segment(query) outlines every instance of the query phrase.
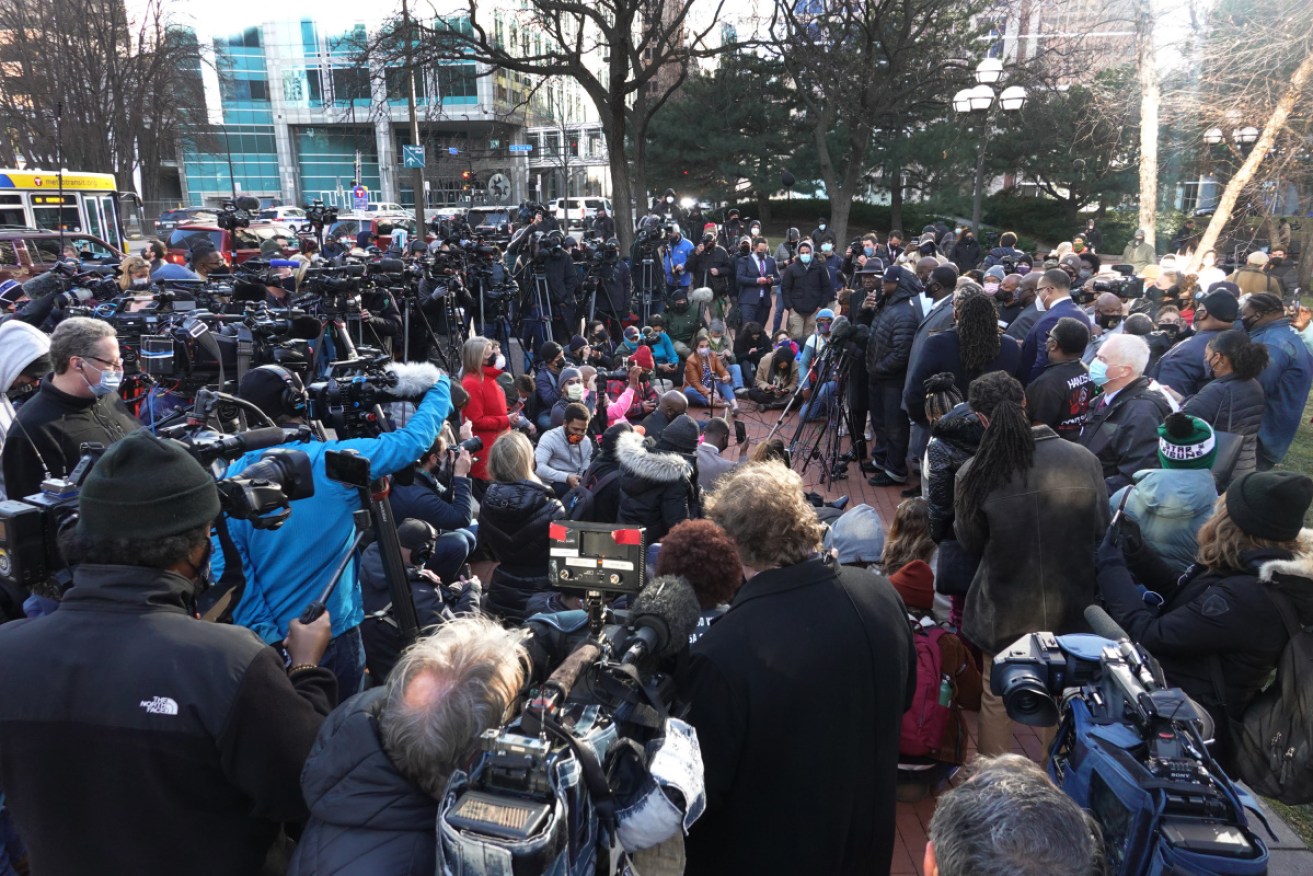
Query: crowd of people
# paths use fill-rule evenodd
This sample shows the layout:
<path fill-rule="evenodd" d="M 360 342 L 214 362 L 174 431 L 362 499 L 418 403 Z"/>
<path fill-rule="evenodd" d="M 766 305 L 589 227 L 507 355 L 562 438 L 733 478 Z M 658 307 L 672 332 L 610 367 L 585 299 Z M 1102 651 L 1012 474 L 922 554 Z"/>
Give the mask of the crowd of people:
<path fill-rule="evenodd" d="M 467 313 L 457 368 L 408 365 L 423 391 L 376 437 L 323 437 L 304 445 L 316 489 L 274 530 L 221 514 L 212 471 L 132 417 L 117 392 L 125 364 L 112 323 L 73 316 L 42 332 L 18 289 L 0 326 L 0 498 L 22 499 L 71 474 L 89 447 L 104 448 L 81 487 L 76 522 L 58 533 L 65 576 L 0 589 L 0 784 L 0 875 L 89 871 L 259 873 L 278 835 L 298 837 L 287 873 L 435 873 L 434 827 L 449 779 L 472 765 L 479 735 L 514 715 L 533 677 L 542 620 L 579 612 L 581 595 L 550 575 L 554 525 L 566 520 L 641 527 L 653 572 L 688 579 L 703 615 L 676 667 L 677 710 L 698 733 L 706 808 L 674 850 L 641 873 L 885 873 L 893 851 L 906 713 L 919 689 L 917 632 L 930 625 L 952 634 L 979 685 L 1003 650 L 1027 633 L 1084 631 L 1084 608 L 1100 603 L 1216 721 L 1218 763 L 1231 766 L 1231 723 L 1263 686 L 1286 644 L 1285 608 L 1313 623 L 1313 536 L 1303 529 L 1313 480 L 1283 468 L 1313 383 L 1313 335 L 1306 310 L 1287 308 L 1276 256 L 1223 276 L 1210 262 L 1196 275 L 1135 237 L 1119 259 L 1104 256 L 1094 222 L 1050 253 L 1026 254 L 1008 232 L 987 252 L 968 228 L 866 234 L 841 248 L 823 218 L 808 236 L 791 228 L 777 247 L 732 211 L 721 225 L 689 214 L 655 227 L 663 282 L 650 302 L 633 298 L 633 267 L 604 243 L 597 319 L 561 305 L 529 355 Z M 940 800 L 926 848 L 927 873 L 1009 872 L 1093 873 L 1102 850 L 1098 826 L 1012 750 L 1013 724 L 987 681 L 979 698 L 978 765 Z M 744 417 L 782 408 L 806 421 L 843 414 L 848 463 L 902 496 L 888 524 L 874 508 L 810 495 L 781 438 L 747 442 Z M 370 498 L 326 474 L 336 451 L 366 459 L 372 479 L 398 474 L 388 498 L 422 636 L 406 640 L 382 544 L 361 545 L 359 519 Z M 275 426 L 297 428 L 312 418 L 304 379 L 293 369 L 268 363 L 244 372 L 236 395 Z M 541 227 L 520 243 L 570 295 L 585 275 L 566 240 Z M 798 741 L 800 713 L 844 759 L 839 770 Z M 124 261 L 125 294 L 153 273 L 146 258 Z M 251 450 L 221 472 L 233 478 L 263 458 Z M 840 321 L 867 329 L 829 346 Z M 997 824 L 1022 838 L 1000 845 Z"/>

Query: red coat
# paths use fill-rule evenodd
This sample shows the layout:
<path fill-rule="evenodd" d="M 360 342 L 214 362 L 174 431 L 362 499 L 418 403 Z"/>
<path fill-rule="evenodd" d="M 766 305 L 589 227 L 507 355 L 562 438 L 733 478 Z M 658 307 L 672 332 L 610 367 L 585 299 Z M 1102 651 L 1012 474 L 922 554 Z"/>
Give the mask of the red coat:
<path fill-rule="evenodd" d="M 470 398 L 462 413 L 463 419 L 471 422 L 474 436 L 482 438 L 485 447 L 474 456 L 474 463 L 470 471 L 471 476 L 484 481 L 488 480 L 487 459 L 496 438 L 509 429 L 510 423 L 507 412 L 506 397 L 502 387 L 495 381 L 501 372 L 491 367 L 485 367 L 483 378 L 466 373 L 461 382 Z"/>

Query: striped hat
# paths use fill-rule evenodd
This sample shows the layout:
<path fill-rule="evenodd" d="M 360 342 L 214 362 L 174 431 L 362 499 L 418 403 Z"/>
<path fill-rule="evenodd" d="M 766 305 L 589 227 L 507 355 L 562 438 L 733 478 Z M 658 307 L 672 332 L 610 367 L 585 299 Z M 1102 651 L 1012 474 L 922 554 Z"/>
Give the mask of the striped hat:
<path fill-rule="evenodd" d="M 1216 456 L 1215 430 L 1204 420 L 1177 411 L 1168 416 L 1158 430 L 1160 438 L 1158 452 L 1160 464 L 1164 469 L 1211 469 Z"/>

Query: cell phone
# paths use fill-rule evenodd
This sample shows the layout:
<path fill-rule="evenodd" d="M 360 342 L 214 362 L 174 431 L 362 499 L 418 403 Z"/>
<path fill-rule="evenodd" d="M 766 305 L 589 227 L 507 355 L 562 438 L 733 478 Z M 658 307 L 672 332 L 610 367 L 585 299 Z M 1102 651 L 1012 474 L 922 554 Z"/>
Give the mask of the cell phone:
<path fill-rule="evenodd" d="M 458 574 L 458 580 L 464 579 L 467 580 L 473 577 L 472 569 L 469 563 L 465 563 L 461 568 Z"/>
<path fill-rule="evenodd" d="M 736 443 L 740 445 L 746 443 L 747 439 L 746 427 L 745 423 L 741 420 L 736 419 L 734 422 L 736 439 Z"/>

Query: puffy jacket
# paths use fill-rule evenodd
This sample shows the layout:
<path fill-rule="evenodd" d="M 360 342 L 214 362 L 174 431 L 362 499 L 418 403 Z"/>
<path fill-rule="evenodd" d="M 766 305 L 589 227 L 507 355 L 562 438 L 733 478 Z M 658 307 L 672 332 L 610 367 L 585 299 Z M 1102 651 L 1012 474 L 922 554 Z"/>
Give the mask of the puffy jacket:
<path fill-rule="evenodd" d="M 962 273 L 976 268 L 982 259 L 982 249 L 978 241 L 973 237 L 963 237 L 954 244 L 950 258 Z"/>
<path fill-rule="evenodd" d="M 1251 339 L 1266 346 L 1269 354 L 1269 364 L 1257 378 L 1268 398 L 1258 438 L 1258 452 L 1266 462 L 1274 464 L 1284 459 L 1300 423 L 1313 381 L 1313 357 L 1287 318 L 1283 317 L 1252 332 Z"/>
<path fill-rule="evenodd" d="M 549 254 L 544 265 L 545 276 L 553 301 L 553 305 L 573 304 L 576 292 L 581 283 L 581 277 L 570 255 L 564 252 Z"/>
<path fill-rule="evenodd" d="M 804 265 L 799 261 L 794 261 L 782 272 L 781 289 L 785 308 L 801 315 L 810 315 L 826 305 L 834 298 L 834 292 L 826 265 L 814 258 L 810 265 Z"/>
<path fill-rule="evenodd" d="M 954 538 L 953 525 L 955 515 L 954 494 L 957 472 L 965 462 L 975 455 L 985 428 L 967 403 L 963 402 L 956 406 L 930 428 L 931 436 L 926 453 L 926 497 L 929 515 L 931 536 L 937 543 Z"/>
<path fill-rule="evenodd" d="M 288 869 L 288 876 L 373 876 L 380 873 L 395 876 L 428 876 L 436 871 L 436 844 L 433 833 L 440 803 L 401 775 L 383 750 L 380 736 L 379 717 L 387 690 L 377 687 L 348 699 L 325 720 L 304 767 L 300 783 L 311 814 Z"/>
<path fill-rule="evenodd" d="M 1196 395 L 1185 400 L 1181 411 L 1206 421 L 1216 430 L 1242 435 L 1244 442 L 1232 478 L 1237 478 L 1256 469 L 1258 437 L 1267 401 L 1263 388 L 1257 379 L 1241 380 L 1233 373 L 1207 383 Z"/>
<path fill-rule="evenodd" d="M 925 380 L 937 373 L 948 372 L 954 374 L 959 391 L 965 398 L 970 381 L 983 374 L 1001 370 L 1010 375 L 1015 374 L 1021 359 L 1021 345 L 1011 337 L 999 336 L 999 353 L 975 373 L 967 373 L 962 365 L 960 340 L 956 328 L 925 337 L 923 350 L 913 357 L 916 365 L 908 372 L 904 394 L 904 406 L 911 420 L 923 426 L 929 426 L 925 411 Z"/>
<path fill-rule="evenodd" d="M 549 524 L 564 515 L 564 508 L 545 485 L 535 481 L 520 481 L 512 483 L 492 483 L 481 502 L 479 518 L 479 536 L 499 562 L 486 591 L 485 610 L 507 621 L 518 623 L 523 620 L 527 601 L 533 594 L 550 589 L 548 576 Z"/>
<path fill-rule="evenodd" d="M 697 507 L 690 463 L 677 453 L 648 451 L 643 435 L 627 433 L 620 436 L 617 442 L 617 457 L 621 470 L 618 522 L 646 526 L 646 544 L 658 543 L 674 524 L 696 516 Z"/>
<path fill-rule="evenodd" d="M 692 277 L 687 270 L 677 273 L 673 269 L 677 266 L 686 268 L 688 259 L 693 252 L 694 246 L 688 239 L 681 236 L 680 240 L 673 244 L 667 243 L 662 247 L 661 261 L 666 283 L 670 285 L 689 287 Z"/>
<path fill-rule="evenodd" d="M 1197 532 L 1212 513 L 1218 495 L 1212 472 L 1207 469 L 1153 469 L 1134 473 L 1134 485 L 1122 488 L 1110 497 L 1110 507 L 1113 514 L 1125 498 L 1124 513 L 1139 525 L 1142 538 L 1147 546 L 1179 574 L 1193 563 L 1197 547 Z"/>
<path fill-rule="evenodd" d="M 1199 331 L 1169 349 L 1157 362 L 1155 368 L 1150 369 L 1150 375 L 1162 385 L 1172 388 L 1183 398 L 1187 398 L 1199 392 L 1210 381 L 1210 375 L 1205 366 L 1205 356 L 1207 344 L 1221 332 L 1215 331 Z"/>
<path fill-rule="evenodd" d="M 1091 403 L 1089 417 L 1081 432 L 1080 443 L 1096 456 L 1102 465 L 1109 493 L 1131 484 L 1133 475 L 1140 470 L 1157 468 L 1158 428 L 1172 409 L 1162 391 L 1151 388 L 1151 380 L 1141 376 L 1117 392 L 1110 404 L 1103 404 L 1100 397 Z"/>
<path fill-rule="evenodd" d="M 473 455 L 473 464 L 470 471 L 471 476 L 484 481 L 488 480 L 487 461 L 496 438 L 509 429 L 510 425 L 505 394 L 496 379 L 501 372 L 494 368 L 485 367 L 483 377 L 467 374 L 462 379 L 461 384 L 469 396 L 469 401 L 461 412 L 463 419 L 471 423 L 474 436 L 481 438 L 484 446 L 478 453 Z"/>
<path fill-rule="evenodd" d="M 920 322 L 918 312 L 912 301 L 913 296 L 919 294 L 919 283 L 911 273 L 903 270 L 903 276 L 895 290 L 885 298 L 871 319 L 871 326 L 866 352 L 868 378 L 871 383 L 904 382 L 911 354 L 914 336 Z"/>
<path fill-rule="evenodd" d="M 691 255 L 685 265 L 692 283 L 695 287 L 708 286 L 717 295 L 727 294 L 735 280 L 735 270 L 733 259 L 724 247 L 714 246 L 710 249 L 706 249 L 700 254 Z M 709 273 L 713 268 L 717 270 L 716 276 Z"/>
<path fill-rule="evenodd" d="M 559 378 L 559 372 L 551 370 L 544 362 L 537 367 L 534 377 L 535 383 L 535 403 L 537 413 L 548 412 L 562 396 L 558 386 Z"/>

